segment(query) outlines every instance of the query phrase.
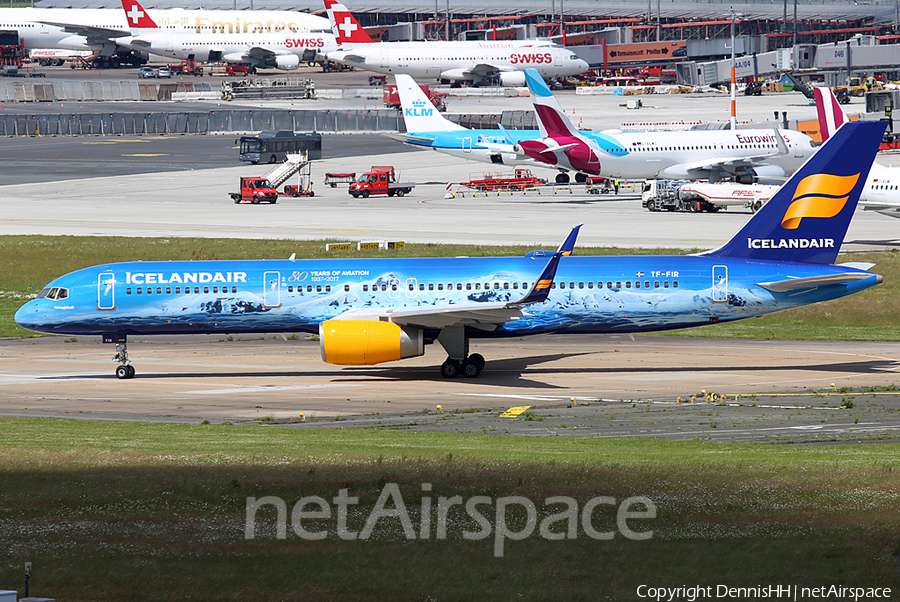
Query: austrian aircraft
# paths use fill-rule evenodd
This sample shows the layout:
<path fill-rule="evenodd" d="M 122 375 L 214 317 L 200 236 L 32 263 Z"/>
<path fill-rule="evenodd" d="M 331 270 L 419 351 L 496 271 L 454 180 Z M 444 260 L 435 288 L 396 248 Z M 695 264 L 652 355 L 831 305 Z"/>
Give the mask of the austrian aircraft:
<path fill-rule="evenodd" d="M 0 30 L 15 30 L 26 49 L 58 48 L 72 50 L 88 50 L 98 53 L 95 66 L 105 69 L 118 66 L 119 62 L 146 62 L 145 56 L 139 61 L 135 61 L 130 49 L 116 43 L 116 38 L 131 36 L 128 20 L 120 9 L 104 9 L 0 8 Z M 210 34 L 216 39 L 239 33 L 271 34 L 282 33 L 282 41 L 296 37 L 327 35 L 331 38 L 329 21 L 321 17 L 293 11 L 240 11 L 167 9 L 154 11 L 154 19 L 171 39 L 185 33 Z"/>
<path fill-rule="evenodd" d="M 566 122 L 578 136 L 578 144 L 583 139 L 591 143 L 591 160 L 586 164 L 570 161 L 565 153 L 577 143 L 570 141 L 564 147 L 548 139 L 547 130 L 467 129 L 441 116 L 411 77 L 399 73 L 395 77 L 407 132 L 390 136 L 396 140 L 469 160 L 507 165 L 526 165 L 557 170 L 556 183 L 567 183 L 570 179 L 568 172 L 574 171 L 576 181 L 584 182 L 588 175 L 638 179 L 668 178 L 717 181 L 729 177 L 745 183 L 778 180 L 779 184 L 813 152 L 810 138 L 795 131 L 755 130 L 724 131 L 712 130 L 672 132 L 636 132 L 575 130 L 560 108 L 554 123 Z"/>
<path fill-rule="evenodd" d="M 116 39 L 118 43 L 139 51 L 178 59 L 249 64 L 252 72 L 261 67 L 271 67 L 283 70 L 295 70 L 304 62 L 312 61 L 337 48 L 334 36 L 328 32 L 307 33 L 295 33 L 291 31 L 234 32 L 230 34 L 185 32 L 176 34 L 159 27 L 143 8 L 137 0 L 121 0 L 133 36 Z"/>
<path fill-rule="evenodd" d="M 525 85 L 522 69 L 534 66 L 545 79 L 581 74 L 589 68 L 589 64 L 569 50 L 549 41 L 527 40 L 499 41 L 430 41 L 374 42 L 346 7 L 333 0 L 324 0 L 335 37 L 342 48 L 328 54 L 328 59 L 353 67 L 384 74 L 405 73 L 419 78 L 472 82 L 476 85 L 487 84 L 514 86 Z"/>
<path fill-rule="evenodd" d="M 671 132 L 583 132 L 575 128 L 539 74 L 530 69 L 524 71 L 540 130 L 540 139 L 519 142 L 514 146 L 517 154 L 586 174 L 629 179 L 708 179 L 711 183 L 730 176 L 740 183 L 755 183 L 761 180 L 781 180 L 795 171 L 813 153 L 812 140 L 804 134 L 788 130 L 694 130 Z"/>
<path fill-rule="evenodd" d="M 890 217 L 900 218 L 900 168 L 883 165 L 875 162 L 872 167 L 859 201 L 864 210 L 874 211 Z M 814 87 L 814 93 L 821 135 L 824 142 L 839 128 L 850 120 L 838 102 L 831 89 L 826 87 Z"/>
<path fill-rule="evenodd" d="M 882 122 L 845 124 L 723 247 L 689 256 L 572 256 L 578 227 L 555 252 L 533 251 L 523 257 L 180 261 L 111 263 L 82 269 L 56 278 L 14 314 L 17 325 L 48 334 L 102 335 L 104 340 L 117 343 L 118 378 L 131 378 L 135 373 L 127 355 L 127 335 L 302 332 L 319 334 L 323 361 L 340 365 L 369 365 L 423 355 L 428 343 L 438 342 L 449 355 L 440 368 L 443 375 L 477 377 L 485 363 L 482 355 L 469 353 L 470 339 L 553 333 L 627 333 L 660 331 L 744 319 L 849 295 L 880 283 L 883 277 L 868 271 L 872 264 L 834 264 L 885 128 Z"/>

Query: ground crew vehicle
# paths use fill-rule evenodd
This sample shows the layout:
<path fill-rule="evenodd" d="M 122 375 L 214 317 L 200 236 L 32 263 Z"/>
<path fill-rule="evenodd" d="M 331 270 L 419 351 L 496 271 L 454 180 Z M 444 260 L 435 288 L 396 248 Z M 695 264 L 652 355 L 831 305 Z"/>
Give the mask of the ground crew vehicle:
<path fill-rule="evenodd" d="M 261 202 L 267 202 L 271 204 L 277 203 L 278 192 L 266 178 L 262 177 L 241 177 L 240 182 L 240 193 L 230 193 L 231 197 L 237 205 L 242 201 L 247 201 L 253 204 L 258 204 Z"/>
<path fill-rule="evenodd" d="M 204 68 L 193 60 L 189 59 L 183 61 L 179 64 L 174 64 L 169 66 L 171 73 L 176 74 L 184 75 L 203 76 L 204 72 Z"/>
<path fill-rule="evenodd" d="M 392 166 L 373 166 L 371 171 L 361 174 L 349 187 L 349 194 L 355 198 L 361 197 L 366 198 L 372 195 L 402 196 L 411 192 L 415 184 L 411 183 L 401 183 L 396 181 L 394 169 Z"/>
<path fill-rule="evenodd" d="M 336 173 L 332 173 L 326 172 L 325 175 L 324 183 L 335 189 L 338 183 L 343 183 L 352 184 L 356 179 L 356 172 Z"/>
<path fill-rule="evenodd" d="M 386 108 L 394 108 L 401 111 L 401 102 L 398 90 L 396 85 L 383 85 L 383 103 Z M 439 112 L 446 112 L 447 106 L 444 99 L 449 93 L 430 90 L 429 85 L 419 85 L 424 93 Z"/>
<path fill-rule="evenodd" d="M 462 185 L 482 191 L 493 190 L 520 190 L 546 184 L 547 180 L 534 176 L 530 169 L 518 168 L 512 172 L 476 173 L 470 174 L 470 180 L 462 183 Z"/>
<path fill-rule="evenodd" d="M 229 193 L 236 205 L 245 200 L 255 205 L 264 202 L 274 204 L 280 196 L 315 196 L 310 186 L 308 154 L 304 153 L 288 154 L 285 162 L 274 167 L 264 177 L 241 177 L 241 193 Z M 299 185 L 286 185 L 283 194 L 279 194 L 278 187 L 285 183 L 288 179 L 297 173 L 301 173 Z"/>

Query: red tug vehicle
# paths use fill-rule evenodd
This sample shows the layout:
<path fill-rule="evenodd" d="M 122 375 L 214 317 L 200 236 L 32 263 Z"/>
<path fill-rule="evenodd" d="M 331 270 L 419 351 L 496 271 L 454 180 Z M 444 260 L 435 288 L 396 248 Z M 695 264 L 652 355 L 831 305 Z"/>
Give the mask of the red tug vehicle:
<path fill-rule="evenodd" d="M 411 192 L 416 184 L 396 182 L 393 166 L 373 166 L 371 171 L 361 174 L 349 187 L 349 194 L 355 198 L 361 197 L 366 198 L 372 195 L 385 194 L 392 197 L 396 195 L 400 197 Z"/>

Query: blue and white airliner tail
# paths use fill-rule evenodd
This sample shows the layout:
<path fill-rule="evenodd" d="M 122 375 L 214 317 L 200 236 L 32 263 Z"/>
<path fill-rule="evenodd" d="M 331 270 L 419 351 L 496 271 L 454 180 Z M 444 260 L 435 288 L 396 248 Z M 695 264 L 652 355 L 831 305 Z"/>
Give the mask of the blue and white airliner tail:
<path fill-rule="evenodd" d="M 833 265 L 886 125 L 878 121 L 844 125 L 727 244 L 713 251 L 689 256 L 579 256 L 573 253 L 577 226 L 556 251 L 537 250 L 520 257 L 131 262 L 93 266 L 57 278 L 15 313 L 15 321 L 26 329 L 53 334 L 99 335 L 118 344 L 119 378 L 135 376 L 126 349 L 128 335 L 207 333 L 294 332 L 319 333 L 323 360 L 338 365 L 368 365 L 422 355 L 428 343 L 438 342 L 448 355 L 441 367 L 443 376 L 479 376 L 485 359 L 469 352 L 470 339 L 550 333 L 627 333 L 661 331 L 748 318 L 853 294 L 878 284 L 882 278 L 861 264 Z"/>

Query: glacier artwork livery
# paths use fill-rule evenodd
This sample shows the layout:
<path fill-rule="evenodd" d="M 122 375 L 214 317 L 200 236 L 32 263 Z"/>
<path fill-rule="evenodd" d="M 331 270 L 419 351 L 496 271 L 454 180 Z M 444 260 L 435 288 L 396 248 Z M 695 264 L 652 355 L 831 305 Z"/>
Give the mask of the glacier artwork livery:
<path fill-rule="evenodd" d="M 304 332 L 319 335 L 323 361 L 340 365 L 369 365 L 423 355 L 428 344 L 438 342 L 449 355 L 440 368 L 443 375 L 477 377 L 486 363 L 481 355 L 468 353 L 471 339 L 553 333 L 628 333 L 661 331 L 743 319 L 849 295 L 879 284 L 883 277 L 869 271 L 873 264 L 834 264 L 886 125 L 882 122 L 847 123 L 821 147 L 725 245 L 712 251 L 686 256 L 573 256 L 578 226 L 555 252 L 533 251 L 521 257 L 126 262 L 93 266 L 56 278 L 14 314 L 16 323 L 27 329 L 48 334 L 102 335 L 104 340 L 117 343 L 118 378 L 130 378 L 136 373 L 127 355 L 127 335 L 226 333 Z"/>

